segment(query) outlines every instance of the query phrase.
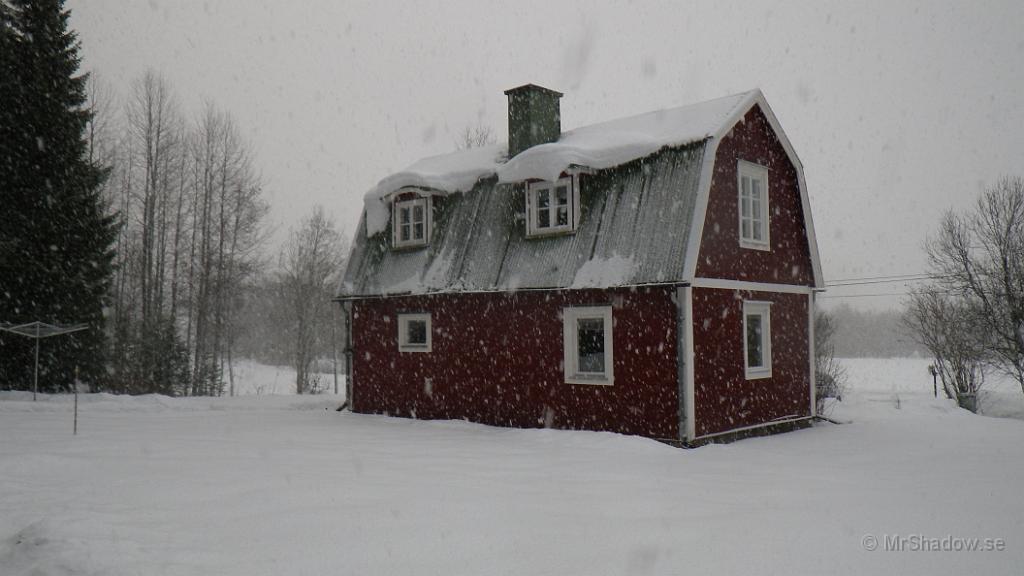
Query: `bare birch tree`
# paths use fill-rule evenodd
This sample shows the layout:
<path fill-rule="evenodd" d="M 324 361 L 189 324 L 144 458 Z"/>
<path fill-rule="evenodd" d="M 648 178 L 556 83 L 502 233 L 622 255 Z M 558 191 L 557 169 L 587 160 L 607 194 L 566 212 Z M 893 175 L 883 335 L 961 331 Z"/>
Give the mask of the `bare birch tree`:
<path fill-rule="evenodd" d="M 190 394 L 217 395 L 224 393 L 223 372 L 226 367 L 231 372 L 230 356 L 235 336 L 235 319 L 241 303 L 236 297 L 241 287 L 253 274 L 259 260 L 258 251 L 266 236 L 260 225 L 268 208 L 261 195 L 262 187 L 253 167 L 251 151 L 243 139 L 230 115 L 207 103 L 193 135 L 191 145 L 193 185 L 190 258 L 187 284 L 188 294 L 187 341 L 192 359 Z"/>
<path fill-rule="evenodd" d="M 976 395 L 985 382 L 986 366 L 990 358 L 988 351 L 989 341 L 983 328 L 979 308 L 968 299 L 953 296 L 934 286 L 915 291 L 911 296 L 905 319 L 916 337 L 930 352 L 934 361 L 932 366 L 940 380 L 948 398 L 962 402 L 964 398 Z"/>
<path fill-rule="evenodd" d="M 962 215 L 949 211 L 943 219 L 936 238 L 927 245 L 933 287 L 955 299 L 959 305 L 972 312 L 964 321 L 976 322 L 979 329 L 971 330 L 971 334 L 985 334 L 987 355 L 993 367 L 1013 378 L 1024 388 L 1024 179 L 1016 177 L 1002 179 L 981 194 L 972 212 Z"/>
<path fill-rule="evenodd" d="M 121 320 L 117 336 L 130 341 L 118 356 L 123 362 L 117 367 L 123 391 L 173 393 L 184 373 L 185 358 L 169 303 L 167 285 L 177 280 L 178 270 L 171 265 L 175 260 L 169 240 L 175 233 L 175 209 L 179 203 L 183 188 L 179 180 L 182 165 L 186 160 L 184 145 L 184 123 L 176 101 L 166 81 L 153 71 L 148 71 L 135 81 L 126 108 L 125 190 L 128 198 L 122 213 L 125 236 L 122 240 L 122 270 L 121 287 L 130 298 L 117 300 L 117 315 Z"/>
<path fill-rule="evenodd" d="M 193 126 L 188 129 L 170 87 L 156 72 L 148 71 L 135 82 L 119 122 L 103 123 L 104 115 L 97 115 L 95 154 L 103 153 L 99 136 L 113 131 L 113 162 L 108 195 L 112 210 L 119 212 L 120 233 L 117 239 L 117 269 L 111 295 L 112 388 L 121 393 L 153 392 L 176 394 L 222 394 L 225 368 L 230 376 L 239 287 L 249 281 L 260 265 L 259 248 L 266 235 L 261 225 L 267 209 L 249 148 L 230 116 L 209 103 Z M 98 89 L 94 105 L 100 110 L 102 94 Z"/>
<path fill-rule="evenodd" d="M 318 206 L 291 234 L 281 254 L 280 286 L 283 308 L 288 311 L 289 320 L 286 330 L 290 337 L 292 362 L 296 372 L 296 390 L 299 394 L 319 392 L 320 384 L 313 371 L 314 361 L 329 351 L 332 319 L 331 308 L 337 280 L 342 272 L 346 246 L 342 235 L 338 232 L 332 219 L 326 216 L 322 207 Z"/>
<path fill-rule="evenodd" d="M 87 98 L 86 107 L 90 113 L 87 125 L 87 131 L 88 146 L 87 155 L 90 162 L 112 167 L 115 163 L 118 145 L 117 141 L 116 108 L 117 104 L 114 90 L 110 84 L 94 71 L 89 73 L 86 86 L 87 92 Z M 105 183 L 105 189 L 113 188 L 112 183 L 109 178 Z"/>
<path fill-rule="evenodd" d="M 456 149 L 462 150 L 487 146 L 496 143 L 496 138 L 491 127 L 482 124 L 478 124 L 473 126 L 466 126 L 459 135 L 456 141 Z"/>

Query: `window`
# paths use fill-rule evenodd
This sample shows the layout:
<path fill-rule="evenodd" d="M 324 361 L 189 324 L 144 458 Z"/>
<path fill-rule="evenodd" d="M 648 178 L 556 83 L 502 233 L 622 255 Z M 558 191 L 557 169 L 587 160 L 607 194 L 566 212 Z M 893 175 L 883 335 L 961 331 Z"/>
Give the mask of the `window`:
<path fill-rule="evenodd" d="M 744 301 L 743 306 L 743 323 L 745 370 L 746 379 L 771 378 L 771 340 L 770 303 L 762 302 Z"/>
<path fill-rule="evenodd" d="M 394 246 L 398 248 L 427 245 L 430 234 L 430 205 L 429 198 L 416 198 L 409 200 L 395 200 L 394 205 Z"/>
<path fill-rule="evenodd" d="M 570 232 L 575 230 L 577 221 L 576 208 L 578 204 L 578 192 L 575 185 L 575 177 L 566 177 L 553 182 L 533 182 L 528 185 L 527 194 L 527 236 L 536 236 L 564 232 Z"/>
<path fill-rule="evenodd" d="M 769 234 L 768 185 L 768 168 L 740 160 L 738 165 L 739 213 L 740 245 L 743 247 L 764 250 L 770 250 Z"/>
<path fill-rule="evenodd" d="M 613 384 L 612 307 L 589 307 L 567 308 L 563 312 L 564 343 L 564 368 L 566 383 L 609 385 Z"/>
<path fill-rule="evenodd" d="M 432 344 L 431 314 L 398 314 L 398 335 L 400 352 L 430 352 Z"/>

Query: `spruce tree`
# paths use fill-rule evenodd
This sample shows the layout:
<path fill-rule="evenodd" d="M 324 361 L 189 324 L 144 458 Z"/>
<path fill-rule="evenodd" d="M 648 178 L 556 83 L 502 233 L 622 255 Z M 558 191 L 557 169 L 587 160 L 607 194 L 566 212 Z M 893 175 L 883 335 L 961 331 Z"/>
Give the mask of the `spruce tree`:
<path fill-rule="evenodd" d="M 101 385 L 105 371 L 103 306 L 111 279 L 115 222 L 105 208 L 99 189 L 108 170 L 90 163 L 87 154 L 86 128 L 91 114 L 85 107 L 87 75 L 80 73 L 80 46 L 75 33 L 68 28 L 69 13 L 62 0 L 0 0 L 0 145 L 0 321 L 20 323 L 35 321 L 89 325 L 89 331 L 43 340 L 40 355 L 40 390 L 65 389 L 73 380 L 76 365 L 83 381 Z M 21 388 L 31 384 L 32 341 L 7 334 L 0 339 L 0 385 Z"/>

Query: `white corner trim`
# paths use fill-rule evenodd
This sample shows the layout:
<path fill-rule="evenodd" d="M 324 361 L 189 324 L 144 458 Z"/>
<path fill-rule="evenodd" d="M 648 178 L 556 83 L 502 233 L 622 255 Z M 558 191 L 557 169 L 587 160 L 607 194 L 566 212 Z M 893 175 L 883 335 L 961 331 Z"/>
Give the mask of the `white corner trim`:
<path fill-rule="evenodd" d="M 729 279 L 708 278 L 700 277 L 692 280 L 691 286 L 699 288 L 703 288 L 729 290 L 737 290 L 778 293 L 809 294 L 812 292 L 813 288 L 809 286 L 742 281 Z"/>
<path fill-rule="evenodd" d="M 815 315 L 816 299 L 813 292 L 808 295 L 808 313 L 809 365 L 810 396 L 810 414 L 813 418 L 816 414 L 816 373 L 815 350 Z"/>
<path fill-rule="evenodd" d="M 713 174 L 715 159 L 720 142 L 754 105 L 759 105 L 796 171 L 811 261 L 815 287 L 824 288 L 820 259 L 803 167 L 792 145 L 760 89 L 756 89 L 738 105 L 730 117 L 720 125 L 718 131 L 709 138 L 705 147 L 697 195 L 684 263 L 684 278 L 690 281 L 695 277 Z"/>
<path fill-rule="evenodd" d="M 694 351 L 693 310 L 693 288 L 687 285 L 684 289 L 684 312 L 686 324 L 685 329 L 686 348 L 685 355 L 684 409 L 687 417 L 686 422 L 685 441 L 691 441 L 695 439 L 696 420 L 695 389 L 694 381 L 695 373 L 694 359 L 695 355 Z"/>

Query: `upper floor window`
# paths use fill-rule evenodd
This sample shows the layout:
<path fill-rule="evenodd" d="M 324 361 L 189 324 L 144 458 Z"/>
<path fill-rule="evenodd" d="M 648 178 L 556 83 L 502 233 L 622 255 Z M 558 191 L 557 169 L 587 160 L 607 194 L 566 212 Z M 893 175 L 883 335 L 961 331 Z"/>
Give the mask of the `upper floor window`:
<path fill-rule="evenodd" d="M 552 182 L 535 182 L 529 183 L 527 191 L 527 236 L 533 236 L 572 231 L 576 229 L 578 200 L 579 195 L 575 184 L 576 179 L 571 176 Z"/>
<path fill-rule="evenodd" d="M 769 219 L 768 168 L 745 161 L 739 161 L 738 168 L 739 212 L 739 223 L 740 245 L 743 247 L 764 250 L 770 250 L 769 233 Z"/>
<path fill-rule="evenodd" d="M 744 350 L 745 360 L 745 374 L 747 379 L 771 378 L 772 361 L 771 354 L 771 336 L 770 303 L 764 302 L 744 301 L 743 307 Z"/>
<path fill-rule="evenodd" d="M 394 232 L 393 243 L 396 248 L 427 245 L 430 234 L 430 201 L 429 197 L 404 200 L 395 200 L 393 213 L 394 217 L 393 234 Z"/>

